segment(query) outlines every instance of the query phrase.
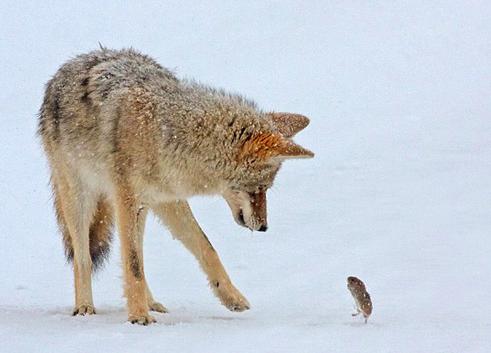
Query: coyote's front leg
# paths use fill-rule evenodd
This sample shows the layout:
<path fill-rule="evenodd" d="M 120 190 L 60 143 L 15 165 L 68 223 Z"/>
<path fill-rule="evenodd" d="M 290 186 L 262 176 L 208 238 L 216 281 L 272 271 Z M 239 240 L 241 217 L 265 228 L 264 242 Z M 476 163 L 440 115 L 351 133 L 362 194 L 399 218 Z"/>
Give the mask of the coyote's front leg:
<path fill-rule="evenodd" d="M 143 260 L 143 251 L 141 238 L 143 231 L 143 227 L 145 220 L 145 211 L 141 207 L 136 196 L 131 192 L 131 188 L 126 185 L 120 185 L 117 191 L 117 203 L 116 212 L 122 250 L 121 250 L 125 285 L 125 294 L 127 298 L 128 308 L 129 313 L 128 320 L 132 323 L 147 325 L 156 321 L 149 313 L 149 307 L 147 297 L 148 290 L 144 275 Z"/>
<path fill-rule="evenodd" d="M 163 223 L 167 226 L 174 237 L 182 242 L 187 249 L 191 252 L 198 261 L 201 267 L 207 276 L 211 287 L 215 294 L 226 307 L 232 311 L 243 311 L 250 308 L 248 301 L 233 285 L 222 264 L 215 250 L 204 233 L 199 226 L 195 219 L 187 202 L 185 201 L 175 201 L 161 204 L 153 210 Z"/>
<path fill-rule="evenodd" d="M 138 240 L 138 248 L 143 249 L 143 244 L 144 232 L 145 223 L 148 212 L 148 208 L 140 205 L 137 212 L 137 231 L 134 237 Z M 146 297 L 148 306 L 150 311 L 154 311 L 162 313 L 167 313 L 168 311 L 162 304 L 154 300 L 153 296 L 147 282 L 145 277 L 146 287 Z M 139 259 L 143 266 L 144 262 L 143 257 L 143 251 L 142 249 L 142 253 Z"/>

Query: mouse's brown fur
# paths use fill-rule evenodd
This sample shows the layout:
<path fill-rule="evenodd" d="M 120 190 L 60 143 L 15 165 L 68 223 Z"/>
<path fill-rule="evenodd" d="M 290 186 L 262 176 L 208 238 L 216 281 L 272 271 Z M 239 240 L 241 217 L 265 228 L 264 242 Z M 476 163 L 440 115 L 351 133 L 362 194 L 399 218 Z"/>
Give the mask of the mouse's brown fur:
<path fill-rule="evenodd" d="M 355 301 L 357 308 L 357 313 L 353 314 L 353 317 L 361 313 L 365 319 L 365 323 L 367 322 L 368 318 L 371 314 L 373 309 L 371 298 L 368 292 L 367 292 L 365 284 L 361 280 L 353 276 L 347 277 L 347 286 L 353 297 Z"/>

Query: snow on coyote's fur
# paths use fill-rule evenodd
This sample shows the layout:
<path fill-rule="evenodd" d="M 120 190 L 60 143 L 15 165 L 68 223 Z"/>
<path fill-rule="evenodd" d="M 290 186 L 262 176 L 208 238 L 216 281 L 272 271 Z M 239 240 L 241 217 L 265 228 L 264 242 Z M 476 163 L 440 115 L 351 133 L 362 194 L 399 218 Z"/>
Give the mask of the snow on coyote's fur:
<path fill-rule="evenodd" d="M 155 214 L 198 260 L 213 290 L 222 303 L 233 312 L 249 309 L 249 302 L 233 285 L 216 252 L 194 218 L 186 199 L 194 195 L 219 194 L 226 199 L 237 223 L 252 230 L 265 231 L 267 227 L 266 206 L 266 190 L 270 188 L 283 160 L 291 158 L 311 158 L 313 153 L 294 143 L 291 138 L 310 122 L 303 115 L 284 113 L 264 113 L 254 103 L 240 96 L 213 89 L 194 82 L 180 80 L 152 59 L 133 50 L 114 51 L 103 48 L 74 58 L 63 65 L 48 83 L 40 112 L 39 132 L 51 169 L 51 181 L 58 224 L 63 236 L 67 257 L 73 261 L 75 284 L 75 306 L 73 314 L 95 314 L 91 285 L 92 270 L 102 262 L 109 249 L 112 226 L 116 222 L 121 240 L 125 287 L 130 322 L 148 324 L 154 321 L 148 310 L 165 312 L 167 308 L 154 300 L 145 278 L 142 249 L 144 226 L 148 210 Z"/>

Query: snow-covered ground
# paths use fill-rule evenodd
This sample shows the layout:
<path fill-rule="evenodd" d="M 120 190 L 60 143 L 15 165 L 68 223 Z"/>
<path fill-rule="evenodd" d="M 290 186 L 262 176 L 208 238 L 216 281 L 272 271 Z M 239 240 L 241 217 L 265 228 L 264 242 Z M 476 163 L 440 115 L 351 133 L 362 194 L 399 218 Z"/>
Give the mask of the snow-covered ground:
<path fill-rule="evenodd" d="M 491 5 L 483 1 L 342 1 L 152 2 L 86 1 L 76 6 L 65 1 L 51 2 L 3 0 L 0 4 L 0 270 L 0 352 L 350 352 L 491 352 L 491 343 L 491 53 Z M 224 202 L 216 197 L 191 200 L 194 212 L 221 256 L 232 279 L 253 305 L 248 313 L 229 313 L 212 295 L 193 258 L 153 218 L 147 225 L 145 250 L 147 274 L 155 296 L 172 311 L 166 315 L 157 315 L 158 324 L 143 328 L 127 323 L 122 291 L 118 241 L 107 266 L 95 277 L 94 294 L 98 316 L 72 318 L 73 293 L 71 268 L 65 263 L 49 195 L 47 166 L 35 134 L 37 113 L 45 83 L 67 57 L 96 48 L 99 42 L 114 49 L 130 45 L 154 57 L 182 77 L 194 77 L 207 83 L 242 93 L 256 100 L 262 108 L 303 113 L 311 118 L 311 125 L 296 140 L 316 152 L 315 160 L 286 162 L 269 197 L 269 232 L 253 234 L 235 225 Z M 344 283 L 349 274 L 364 279 L 374 300 L 374 313 L 367 325 L 351 317 L 353 303 Z"/>

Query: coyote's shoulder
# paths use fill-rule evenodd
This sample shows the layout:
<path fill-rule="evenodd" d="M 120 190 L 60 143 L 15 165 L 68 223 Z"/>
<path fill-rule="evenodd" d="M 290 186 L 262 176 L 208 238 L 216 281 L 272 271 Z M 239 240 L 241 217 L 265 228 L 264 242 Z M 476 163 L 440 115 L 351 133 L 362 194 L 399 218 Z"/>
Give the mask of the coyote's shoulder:
<path fill-rule="evenodd" d="M 308 125 L 308 118 L 295 114 L 263 112 L 251 101 L 239 95 L 212 88 L 190 80 L 182 80 L 154 60 L 131 49 L 119 50 L 102 49 L 75 57 L 64 64 L 47 84 L 44 100 L 40 110 L 39 131 L 50 165 L 55 207 L 68 258 L 73 258 L 76 283 L 76 313 L 93 313 L 90 272 L 108 252 L 112 225 L 115 220 L 120 233 L 130 316 L 140 323 L 149 323 L 148 309 L 161 308 L 153 299 L 144 279 L 142 260 L 142 233 L 147 210 L 152 210 L 198 259 L 222 302 L 233 310 L 244 310 L 249 304 L 232 285 L 211 245 L 195 221 L 185 200 L 189 197 L 200 194 L 220 194 L 227 200 L 236 222 L 253 230 L 266 230 L 266 190 L 270 188 L 282 162 L 289 158 L 309 158 L 314 154 L 291 141 L 294 135 Z"/>

